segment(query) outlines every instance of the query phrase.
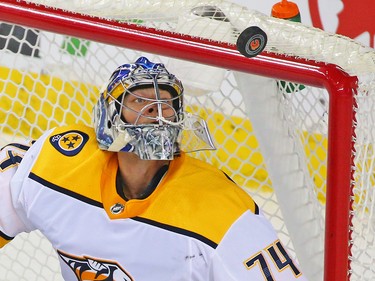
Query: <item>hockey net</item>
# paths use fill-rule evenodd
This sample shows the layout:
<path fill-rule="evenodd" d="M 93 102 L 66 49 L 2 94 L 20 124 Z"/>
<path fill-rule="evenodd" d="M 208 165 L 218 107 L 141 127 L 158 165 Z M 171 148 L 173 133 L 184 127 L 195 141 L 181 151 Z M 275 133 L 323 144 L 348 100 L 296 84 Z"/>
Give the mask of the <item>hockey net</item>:
<path fill-rule="evenodd" d="M 311 280 L 375 280 L 374 202 L 375 118 L 375 52 L 347 38 L 331 34 L 296 23 L 275 19 L 226 1 L 215 0 L 163 1 L 101 1 L 97 0 L 65 1 L 40 1 L 36 4 L 22 1 L 0 0 L 0 144 L 27 138 L 37 139 L 46 129 L 63 124 L 80 123 L 91 124 L 91 110 L 101 88 L 117 65 L 133 61 L 142 54 L 154 61 L 161 61 L 185 83 L 186 110 L 206 118 L 218 150 L 214 152 L 201 152 L 193 155 L 210 162 L 222 169 L 251 194 L 277 230 L 282 241 L 298 261 L 305 275 Z M 61 280 L 57 258 L 49 243 L 39 232 L 19 235 L 0 252 L 0 280 Z M 263 29 L 269 37 L 265 52 L 253 58 L 245 58 L 237 52 L 234 44 L 240 32 L 249 26 L 255 25 Z"/>

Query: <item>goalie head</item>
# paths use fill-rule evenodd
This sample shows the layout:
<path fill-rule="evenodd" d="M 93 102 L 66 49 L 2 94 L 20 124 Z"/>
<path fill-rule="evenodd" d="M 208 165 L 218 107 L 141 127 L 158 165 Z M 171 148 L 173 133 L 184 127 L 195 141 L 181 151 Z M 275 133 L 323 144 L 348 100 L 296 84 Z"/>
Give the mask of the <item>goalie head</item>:
<path fill-rule="evenodd" d="M 198 117 L 185 114 L 183 107 L 183 87 L 180 81 L 173 74 L 169 73 L 163 64 L 150 62 L 146 57 L 140 57 L 135 63 L 122 65 L 116 69 L 110 78 L 108 85 L 101 93 L 98 101 L 94 108 L 94 126 L 100 149 L 112 151 L 132 152 L 138 155 L 143 160 L 170 160 L 180 152 L 183 130 L 194 131 L 194 137 L 185 138 L 187 152 L 210 148 L 214 148 L 206 126 L 205 122 Z M 210 147 L 203 148 L 198 143 L 204 143 Z M 197 138 L 201 140 L 197 142 Z"/>

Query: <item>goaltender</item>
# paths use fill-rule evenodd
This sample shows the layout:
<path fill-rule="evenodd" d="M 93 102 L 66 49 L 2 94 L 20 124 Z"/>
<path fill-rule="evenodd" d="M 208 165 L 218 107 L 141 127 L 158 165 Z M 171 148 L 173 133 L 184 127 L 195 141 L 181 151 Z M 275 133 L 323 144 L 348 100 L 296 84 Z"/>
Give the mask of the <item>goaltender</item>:
<path fill-rule="evenodd" d="M 4 246 L 18 234 L 38 229 L 52 244 L 58 255 L 64 280 L 176 281 L 181 280 L 211 281 L 250 280 L 306 280 L 295 261 L 289 255 L 270 224 L 251 197 L 225 174 L 213 166 L 186 155 L 191 151 L 214 148 L 210 135 L 203 120 L 184 111 L 183 102 L 183 87 L 180 81 L 160 63 L 154 63 L 141 56 L 136 62 L 122 65 L 115 70 L 94 108 L 93 128 L 82 125 L 72 125 L 49 130 L 33 144 L 9 144 L 2 149 L 0 155 L 0 246 Z"/>

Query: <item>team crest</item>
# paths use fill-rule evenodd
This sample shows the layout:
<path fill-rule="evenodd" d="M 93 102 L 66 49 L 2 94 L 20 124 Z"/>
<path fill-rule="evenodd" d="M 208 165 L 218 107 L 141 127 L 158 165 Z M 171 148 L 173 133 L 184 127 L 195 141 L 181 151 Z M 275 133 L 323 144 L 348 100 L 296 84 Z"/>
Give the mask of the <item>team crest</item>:
<path fill-rule="evenodd" d="M 77 257 L 69 255 L 58 250 L 57 252 L 62 259 L 72 270 L 76 276 L 78 281 L 134 281 L 134 279 L 128 275 L 128 273 L 123 269 L 115 262 L 111 261 L 97 259 L 84 256 L 82 257 Z"/>
<path fill-rule="evenodd" d="M 61 153 L 67 156 L 73 156 L 79 153 L 82 149 L 88 140 L 88 135 L 80 131 L 73 130 L 62 133 L 54 135 L 49 138 L 50 142 L 56 150 L 57 150 Z"/>

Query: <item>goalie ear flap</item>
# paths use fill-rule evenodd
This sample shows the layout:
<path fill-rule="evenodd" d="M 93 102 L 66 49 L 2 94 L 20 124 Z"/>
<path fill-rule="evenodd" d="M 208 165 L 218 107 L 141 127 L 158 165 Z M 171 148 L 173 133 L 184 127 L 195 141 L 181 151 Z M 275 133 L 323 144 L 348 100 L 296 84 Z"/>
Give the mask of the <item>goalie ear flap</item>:
<path fill-rule="evenodd" d="M 263 51 L 267 43 L 267 36 L 265 32 L 260 28 L 256 26 L 250 26 L 241 32 L 237 39 L 236 45 L 239 52 L 246 57 L 247 57 L 251 58 L 256 56 Z"/>

